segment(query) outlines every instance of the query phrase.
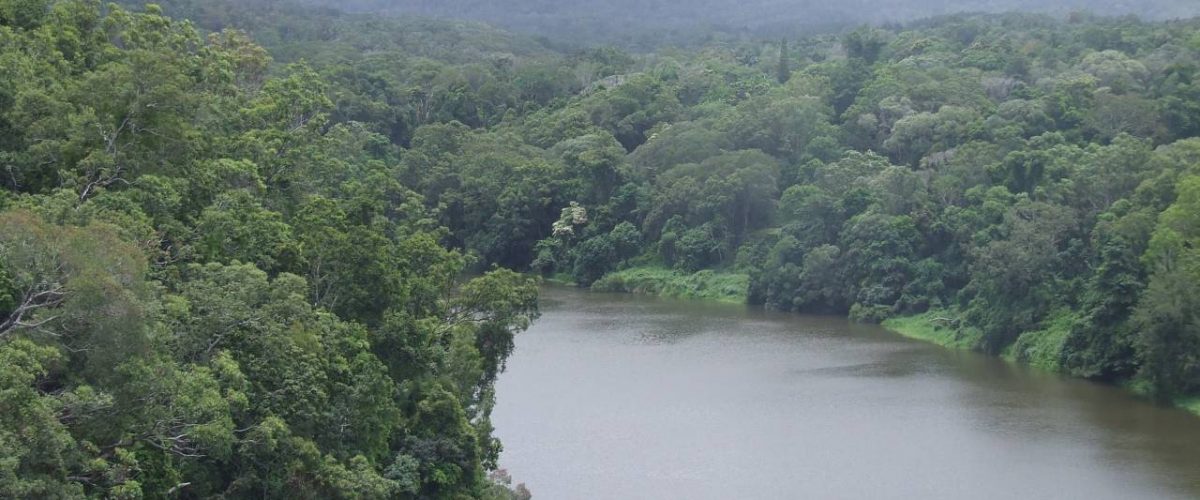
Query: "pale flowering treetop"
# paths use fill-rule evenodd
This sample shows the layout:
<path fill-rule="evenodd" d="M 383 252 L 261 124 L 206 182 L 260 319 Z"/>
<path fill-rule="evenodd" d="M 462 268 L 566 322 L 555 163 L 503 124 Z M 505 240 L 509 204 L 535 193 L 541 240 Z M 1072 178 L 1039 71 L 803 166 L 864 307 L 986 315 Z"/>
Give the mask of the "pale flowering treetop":
<path fill-rule="evenodd" d="M 575 227 L 585 225 L 588 221 L 587 209 L 576 202 L 571 202 L 569 206 L 562 209 L 560 219 L 552 225 L 554 237 L 570 238 L 575 235 Z"/>

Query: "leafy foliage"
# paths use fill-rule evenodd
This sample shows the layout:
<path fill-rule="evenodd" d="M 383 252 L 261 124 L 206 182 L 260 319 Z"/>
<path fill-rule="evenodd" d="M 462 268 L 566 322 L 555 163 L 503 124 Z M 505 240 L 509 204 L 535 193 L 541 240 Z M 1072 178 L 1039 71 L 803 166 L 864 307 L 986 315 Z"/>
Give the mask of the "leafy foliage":
<path fill-rule="evenodd" d="M 537 316 L 536 282 L 510 271 L 494 270 L 463 281 L 469 258 L 442 243 L 448 236 L 415 184 L 401 184 L 400 148 L 368 126 L 335 120 L 339 115 L 324 73 L 304 64 L 271 68 L 268 53 L 240 31 L 223 31 L 204 38 L 190 22 L 169 19 L 154 5 L 141 12 L 70 2 L 0 2 L 1 122 L 6 131 L 0 153 L 6 174 L 0 231 L 0 497 L 196 497 L 409 498 L 504 497 L 512 491 L 488 478 L 500 446 L 491 435 L 492 386 L 519 333 Z"/>

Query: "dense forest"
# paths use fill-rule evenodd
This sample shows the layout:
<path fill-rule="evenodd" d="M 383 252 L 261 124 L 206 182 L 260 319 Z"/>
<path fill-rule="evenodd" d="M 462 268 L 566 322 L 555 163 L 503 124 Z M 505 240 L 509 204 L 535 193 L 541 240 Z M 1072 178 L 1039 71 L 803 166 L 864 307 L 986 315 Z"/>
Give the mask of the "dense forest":
<path fill-rule="evenodd" d="M 492 475 L 500 449 L 489 424 L 493 383 L 519 332 L 537 315 L 535 281 L 512 271 L 484 269 L 469 256 L 441 244 L 448 234 L 421 195 L 405 184 L 399 147 L 369 126 L 338 117 L 355 106 L 335 103 L 329 76 L 304 65 L 273 68 L 267 51 L 236 30 L 203 35 L 190 23 L 166 18 L 156 6 L 137 12 L 81 1 L 0 1 L 0 207 L 0 498 L 279 498 L 513 498 L 502 477 Z"/>
<path fill-rule="evenodd" d="M 383 12 L 486 21 L 506 28 L 540 35 L 577 44 L 608 43 L 652 49 L 666 41 L 700 40 L 724 34 L 783 35 L 790 33 L 829 31 L 866 23 L 877 24 L 904 22 L 926 17 L 963 12 L 1002 12 L 1017 11 L 1059 15 L 1085 10 L 1112 16 L 1133 15 L 1156 20 L 1185 18 L 1200 15 L 1200 6 L 1191 0 L 1057 0 L 1050 2 L 1038 0 L 846 0 L 835 2 L 816 0 L 607 0 L 603 1 L 555 0 L 303 0 L 308 5 L 333 7 L 353 12 Z"/>
<path fill-rule="evenodd" d="M 779 310 L 839 314 L 926 331 L 938 340 L 1140 390 L 1166 402 L 1200 393 L 1200 22 L 1025 14 L 955 15 L 804 37 L 719 36 L 645 52 L 536 39 L 471 22 L 363 15 L 284 2 L 167 1 L 159 5 L 103 5 L 91 0 L 0 0 L 0 497 L 82 497 L 519 498 L 529 495 L 496 467 L 501 448 L 489 423 L 494 384 L 518 334 L 537 317 L 537 276 L 612 289 L 632 288 L 630 275 L 741 283 L 745 300 Z"/>

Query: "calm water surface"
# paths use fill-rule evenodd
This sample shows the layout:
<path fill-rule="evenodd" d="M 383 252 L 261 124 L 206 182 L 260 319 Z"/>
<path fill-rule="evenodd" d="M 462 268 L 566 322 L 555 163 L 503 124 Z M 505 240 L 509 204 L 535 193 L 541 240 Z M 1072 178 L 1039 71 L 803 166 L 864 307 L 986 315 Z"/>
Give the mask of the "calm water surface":
<path fill-rule="evenodd" d="M 742 306 L 665 300 L 552 287 L 543 290 L 543 317 L 516 341 L 517 347 L 498 383 L 494 425 L 505 446 L 500 464 L 542 500 L 570 499 L 1001 498 L 1200 498 L 1200 417 L 1147 404 L 1113 388 L 1024 369 L 989 357 L 951 351 L 836 318 L 770 313 Z"/>

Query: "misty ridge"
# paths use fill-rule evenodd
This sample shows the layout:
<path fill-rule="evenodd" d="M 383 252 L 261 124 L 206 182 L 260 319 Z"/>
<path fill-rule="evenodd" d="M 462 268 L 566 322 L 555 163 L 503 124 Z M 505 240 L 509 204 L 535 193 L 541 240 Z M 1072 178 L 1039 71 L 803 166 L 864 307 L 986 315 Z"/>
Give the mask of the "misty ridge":
<path fill-rule="evenodd" d="M 385 13 L 476 20 L 513 30 L 549 37 L 561 42 L 590 43 L 623 43 L 682 38 L 697 32 L 720 32 L 761 35 L 787 34 L 798 30 L 811 31 L 830 30 L 864 24 L 882 25 L 963 12 L 1028 12 L 1062 16 L 1083 12 L 1106 16 L 1133 15 L 1146 20 L 1170 20 L 1200 16 L 1200 2 L 1193 0 L 848 0 L 833 2 L 820 0 L 443 0 L 300 0 L 306 4 L 359 13 Z"/>

